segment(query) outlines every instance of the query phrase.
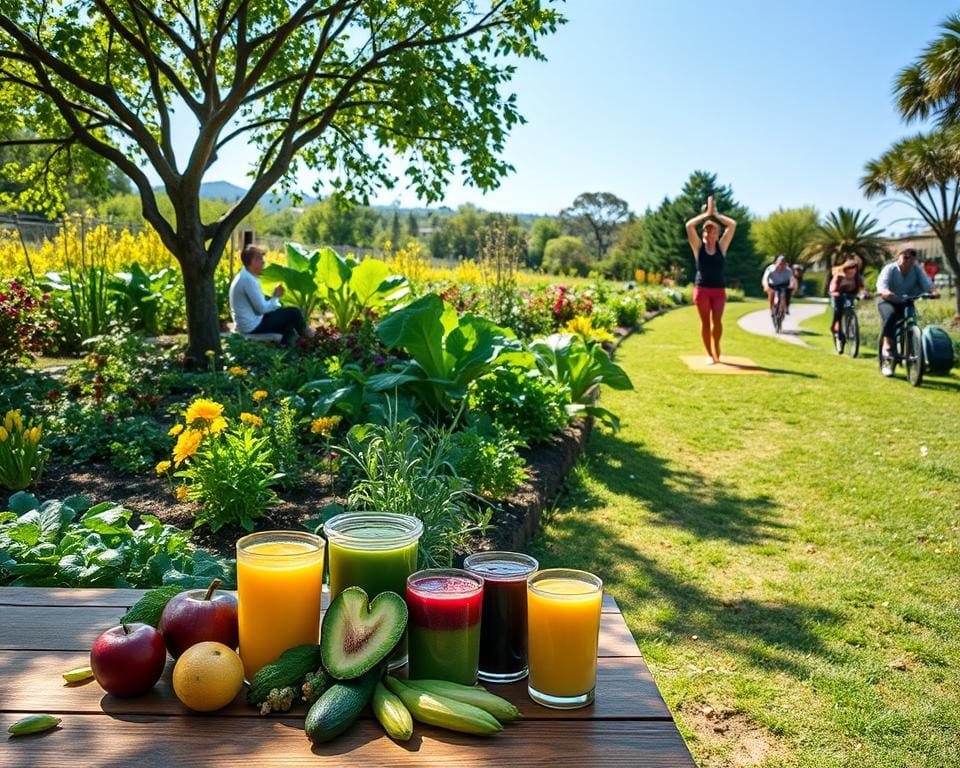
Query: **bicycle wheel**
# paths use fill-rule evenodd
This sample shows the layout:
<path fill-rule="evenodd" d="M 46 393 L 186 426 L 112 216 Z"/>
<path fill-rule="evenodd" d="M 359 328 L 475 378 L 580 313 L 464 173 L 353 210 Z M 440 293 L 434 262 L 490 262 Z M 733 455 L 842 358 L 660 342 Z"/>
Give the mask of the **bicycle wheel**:
<path fill-rule="evenodd" d="M 904 331 L 906 332 L 904 347 L 906 375 L 911 385 L 915 387 L 922 383 L 923 373 L 923 350 L 921 329 L 916 325 L 911 325 Z"/>
<path fill-rule="evenodd" d="M 852 309 L 847 309 L 844 313 L 843 320 L 841 325 L 845 338 L 845 343 L 844 350 L 849 357 L 854 358 L 858 357 L 860 342 L 858 318 L 856 312 Z"/>
<path fill-rule="evenodd" d="M 773 322 L 775 333 L 779 335 L 781 333 L 784 313 L 783 306 L 783 300 L 782 296 L 778 296 L 774 307 L 773 318 Z"/>

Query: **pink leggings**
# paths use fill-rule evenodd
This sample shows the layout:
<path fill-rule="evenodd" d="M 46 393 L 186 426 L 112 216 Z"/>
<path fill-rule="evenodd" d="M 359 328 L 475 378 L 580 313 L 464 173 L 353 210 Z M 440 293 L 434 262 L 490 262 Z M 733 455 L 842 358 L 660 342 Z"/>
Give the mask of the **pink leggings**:
<path fill-rule="evenodd" d="M 719 359 L 720 353 L 720 340 L 722 333 L 722 317 L 726 300 L 726 292 L 724 288 L 695 287 L 693 293 L 693 302 L 697 308 L 701 323 L 701 335 L 704 346 L 709 356 L 715 359 Z"/>

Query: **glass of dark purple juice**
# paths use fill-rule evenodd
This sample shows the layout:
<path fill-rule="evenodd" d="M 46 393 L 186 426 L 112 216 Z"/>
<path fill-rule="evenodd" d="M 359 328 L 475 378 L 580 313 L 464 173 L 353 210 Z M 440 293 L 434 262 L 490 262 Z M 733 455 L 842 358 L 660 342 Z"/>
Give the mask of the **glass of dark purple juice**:
<path fill-rule="evenodd" d="M 478 678 L 483 681 L 498 683 L 513 682 L 524 678 L 528 673 L 527 650 L 527 577 L 539 568 L 538 560 L 521 553 L 493 551 L 473 554 L 464 559 L 464 569 L 482 578 L 484 582 Z"/>

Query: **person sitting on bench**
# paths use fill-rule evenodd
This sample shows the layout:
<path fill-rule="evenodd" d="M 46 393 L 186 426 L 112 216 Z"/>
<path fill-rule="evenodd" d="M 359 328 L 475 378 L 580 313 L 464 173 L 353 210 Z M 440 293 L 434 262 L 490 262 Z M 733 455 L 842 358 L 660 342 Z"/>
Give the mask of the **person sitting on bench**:
<path fill-rule="evenodd" d="M 236 274 L 229 288 L 229 302 L 236 331 L 245 334 L 281 334 L 284 342 L 289 343 L 296 335 L 314 337 L 313 329 L 308 326 L 301 310 L 296 307 L 280 307 L 280 298 L 283 294 L 283 287 L 278 284 L 269 300 L 265 298 L 258 279 L 265 266 L 265 250 L 253 244 L 245 246 L 241 254 L 242 269 Z"/>

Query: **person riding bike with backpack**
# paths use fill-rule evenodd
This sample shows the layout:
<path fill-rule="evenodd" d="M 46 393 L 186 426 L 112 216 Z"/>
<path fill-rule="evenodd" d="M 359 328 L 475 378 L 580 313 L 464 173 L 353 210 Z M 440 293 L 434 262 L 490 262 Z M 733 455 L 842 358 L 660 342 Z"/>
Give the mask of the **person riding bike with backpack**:
<path fill-rule="evenodd" d="M 860 271 L 860 262 L 855 258 L 849 258 L 834 272 L 829 285 L 830 302 L 833 311 L 832 330 L 835 344 L 840 351 L 846 341 L 841 324 L 845 300 L 851 300 L 859 294 L 864 298 L 868 298 L 869 294 L 865 289 L 864 279 Z"/>
<path fill-rule="evenodd" d="M 907 300 L 928 293 L 935 297 L 939 296 L 931 280 L 917 263 L 917 250 L 911 247 L 905 247 L 897 255 L 896 260 L 884 266 L 877 279 L 876 290 L 878 301 L 877 306 L 883 324 L 882 331 L 882 350 L 883 358 L 881 372 L 885 377 L 893 376 L 893 358 L 895 347 L 894 335 L 897 322 L 903 318 Z"/>

